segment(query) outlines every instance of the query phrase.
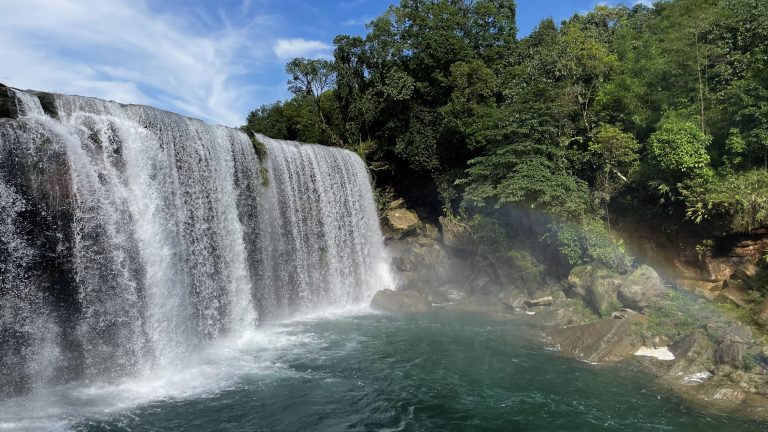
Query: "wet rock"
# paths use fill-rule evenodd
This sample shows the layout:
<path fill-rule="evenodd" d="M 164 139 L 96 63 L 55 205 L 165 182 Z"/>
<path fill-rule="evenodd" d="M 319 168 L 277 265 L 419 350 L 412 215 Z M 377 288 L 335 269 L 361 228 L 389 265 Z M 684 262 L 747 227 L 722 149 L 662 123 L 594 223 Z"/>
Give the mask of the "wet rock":
<path fill-rule="evenodd" d="M 15 97 L 11 89 L 0 83 L 0 118 L 9 118 L 14 119 L 18 117 L 18 111 L 16 102 Z"/>
<path fill-rule="evenodd" d="M 632 339 L 632 320 L 602 320 L 593 323 L 553 330 L 547 332 L 553 343 L 564 353 L 575 358 L 592 363 L 614 362 L 629 358 L 635 353 L 640 346 Z"/>
<path fill-rule="evenodd" d="M 666 366 L 661 373 L 657 369 L 657 374 L 672 377 L 684 384 L 697 384 L 706 381 L 712 377 L 711 371 L 714 366 L 713 361 L 714 359 L 715 347 L 711 340 L 702 333 L 697 331 L 689 334 L 675 341 L 669 346 L 669 350 L 675 357 L 675 361 L 668 365 L 655 365 L 658 366 Z"/>
<path fill-rule="evenodd" d="M 640 311 L 649 306 L 651 303 L 665 292 L 665 288 L 661 278 L 654 269 L 646 265 L 641 266 L 626 278 L 619 288 L 617 294 L 617 298 L 625 307 Z"/>
<path fill-rule="evenodd" d="M 40 102 L 42 108 L 44 112 L 49 116 L 53 118 L 58 118 L 58 109 L 55 101 L 55 97 L 53 94 L 44 92 L 36 92 L 35 94 Z"/>
<path fill-rule="evenodd" d="M 405 290 L 394 291 L 390 290 L 381 290 L 375 294 L 370 306 L 376 310 L 393 313 L 407 313 L 424 312 L 431 309 L 431 304 L 428 299 L 415 291 Z"/>
<path fill-rule="evenodd" d="M 445 245 L 464 251 L 474 252 L 476 248 L 474 237 L 467 225 L 452 217 L 440 217 L 439 220 L 442 230 L 442 237 Z"/>
<path fill-rule="evenodd" d="M 744 391 L 735 386 L 730 384 L 722 385 L 717 385 L 714 383 L 694 387 L 698 397 L 706 401 L 733 402 L 741 402 L 747 397 Z"/>

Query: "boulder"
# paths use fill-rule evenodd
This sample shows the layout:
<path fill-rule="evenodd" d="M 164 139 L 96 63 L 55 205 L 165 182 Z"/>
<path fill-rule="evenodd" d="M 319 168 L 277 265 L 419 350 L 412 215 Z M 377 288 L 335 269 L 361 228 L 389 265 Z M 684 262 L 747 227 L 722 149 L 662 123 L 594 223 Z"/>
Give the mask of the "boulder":
<path fill-rule="evenodd" d="M 439 220 L 442 230 L 442 236 L 444 244 L 453 248 L 465 251 L 472 252 L 476 251 L 476 246 L 474 238 L 468 226 L 462 223 L 458 220 L 452 217 L 440 217 Z"/>
<path fill-rule="evenodd" d="M 411 210 L 403 208 L 398 208 L 385 211 L 385 216 L 388 227 L 393 231 L 393 237 L 398 238 L 415 231 L 422 225 L 416 213 Z"/>
<path fill-rule="evenodd" d="M 590 324 L 568 327 L 562 329 L 550 330 L 548 334 L 555 345 L 565 354 L 578 359 L 592 363 L 614 362 L 629 358 L 636 352 L 639 346 L 632 338 L 632 320 L 602 320 Z"/>
<path fill-rule="evenodd" d="M 665 288 L 661 278 L 654 269 L 646 265 L 642 265 L 625 279 L 619 288 L 617 294 L 617 298 L 625 307 L 640 311 L 647 307 L 657 298 L 665 292 Z"/>
<path fill-rule="evenodd" d="M 569 275 L 568 280 L 569 286 L 572 292 L 583 298 L 586 303 L 599 315 L 605 317 L 609 316 L 619 305 L 617 294 L 619 288 L 623 282 L 623 278 L 618 274 L 602 267 L 591 265 L 582 265 L 574 268 Z"/>
<path fill-rule="evenodd" d="M 747 350 L 745 343 L 726 341 L 719 346 L 715 355 L 715 360 L 718 365 L 727 365 L 736 368 L 741 367 L 744 356 Z"/>
<path fill-rule="evenodd" d="M 371 303 L 371 307 L 376 310 L 393 313 L 405 313 L 424 312 L 431 309 L 431 304 L 427 298 L 414 291 L 404 290 L 394 291 L 386 289 L 376 293 Z"/>

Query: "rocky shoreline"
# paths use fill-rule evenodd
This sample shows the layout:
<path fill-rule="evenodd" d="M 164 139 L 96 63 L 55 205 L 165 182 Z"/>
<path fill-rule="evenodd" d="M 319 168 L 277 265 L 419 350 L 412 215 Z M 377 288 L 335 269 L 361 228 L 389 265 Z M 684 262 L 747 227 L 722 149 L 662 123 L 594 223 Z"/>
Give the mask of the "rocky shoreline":
<path fill-rule="evenodd" d="M 622 274 L 597 265 L 580 265 L 571 269 L 566 279 L 549 278 L 543 265 L 523 248 L 497 257 L 479 252 L 469 227 L 457 219 L 441 218 L 438 224 L 425 223 L 401 200 L 394 200 L 384 209 L 382 220 L 394 268 L 399 276 L 397 289 L 380 291 L 372 301 L 372 308 L 389 313 L 418 313 L 437 308 L 480 314 L 499 320 L 524 320 L 539 329 L 542 343 L 563 355 L 596 365 L 639 365 L 665 387 L 700 409 L 768 420 L 768 345 L 761 329 L 740 322 L 731 311 L 744 306 L 732 299 L 743 297 L 732 282 L 732 295 L 703 296 L 695 291 L 668 285 L 652 267 L 641 265 Z M 744 269 L 738 269 L 732 274 L 743 279 L 750 277 Z"/>

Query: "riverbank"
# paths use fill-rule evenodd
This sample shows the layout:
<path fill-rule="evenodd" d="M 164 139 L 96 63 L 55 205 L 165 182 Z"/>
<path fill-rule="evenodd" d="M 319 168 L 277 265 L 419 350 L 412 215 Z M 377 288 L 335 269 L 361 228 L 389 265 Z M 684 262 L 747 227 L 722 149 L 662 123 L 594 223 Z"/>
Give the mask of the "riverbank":
<path fill-rule="evenodd" d="M 438 227 L 422 220 L 400 200 L 389 204 L 383 214 L 383 222 L 398 280 L 398 290 L 378 292 L 371 303 L 374 308 L 392 313 L 426 312 L 434 309 L 473 313 L 503 321 L 524 321 L 540 329 L 539 342 L 567 357 L 596 365 L 631 365 L 641 368 L 657 383 L 700 409 L 768 420 L 768 345 L 761 328 L 750 326 L 751 322 L 741 319 L 739 306 L 723 296 L 707 298 L 685 288 L 671 284 L 648 265 L 634 266 L 622 274 L 597 265 L 582 265 L 571 268 L 566 277 L 557 277 L 527 250 L 523 248 L 494 256 L 478 249 L 469 226 L 459 221 L 440 219 Z"/>

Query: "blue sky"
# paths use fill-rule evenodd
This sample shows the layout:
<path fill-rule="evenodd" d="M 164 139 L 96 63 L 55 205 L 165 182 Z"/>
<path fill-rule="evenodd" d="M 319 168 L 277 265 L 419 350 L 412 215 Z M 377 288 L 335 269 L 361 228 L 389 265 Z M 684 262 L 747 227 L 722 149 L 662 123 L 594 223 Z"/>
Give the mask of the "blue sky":
<path fill-rule="evenodd" d="M 262 104 L 289 97 L 283 66 L 292 56 L 323 57 L 332 53 L 332 38 L 338 34 L 364 34 L 366 22 L 382 13 L 391 2 L 380 0 L 101 0 L 0 0 L 0 82 L 16 87 L 92 96 L 128 103 L 141 103 L 231 126 L 241 125 L 248 111 Z M 528 34 L 541 19 L 551 16 L 558 22 L 574 14 L 588 11 L 598 4 L 618 4 L 622 0 L 517 0 L 520 35 Z M 642 3 L 650 4 L 650 0 L 623 0 L 627 4 Z"/>

